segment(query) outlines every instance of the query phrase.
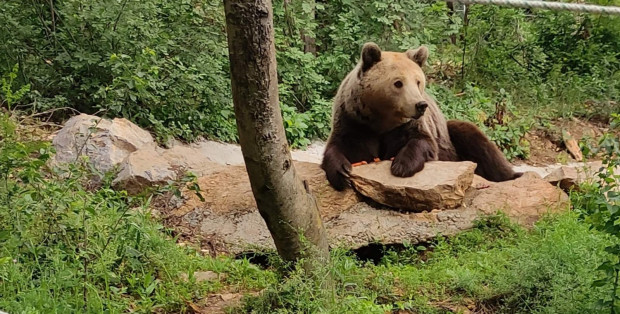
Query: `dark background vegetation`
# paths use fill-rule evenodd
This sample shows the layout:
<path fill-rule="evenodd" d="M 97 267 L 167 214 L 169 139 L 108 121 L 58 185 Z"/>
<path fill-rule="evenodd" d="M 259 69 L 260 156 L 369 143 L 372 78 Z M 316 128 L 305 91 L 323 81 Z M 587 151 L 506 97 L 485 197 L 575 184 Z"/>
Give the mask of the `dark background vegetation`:
<path fill-rule="evenodd" d="M 163 144 L 172 137 L 190 142 L 200 137 L 236 142 L 222 2 L 205 0 L 5 0 L 0 1 L 0 240 L 0 309 L 12 313 L 49 313 L 190 312 L 205 306 L 205 296 L 211 293 L 263 293 L 246 299 L 237 312 L 276 313 L 300 312 L 365 313 L 408 311 L 415 313 L 442 313 L 469 310 L 484 313 L 596 313 L 620 311 L 618 292 L 620 264 L 620 210 L 619 175 L 613 171 L 620 162 L 620 144 L 616 132 L 605 133 L 594 147 L 582 144 L 585 156 L 596 154 L 605 161 L 599 181 L 571 193 L 572 212 L 546 217 L 530 231 L 514 225 L 500 214 L 481 219 L 472 230 L 449 239 L 439 236 L 432 243 L 380 249 L 376 264 L 349 252 L 336 249 L 324 271 L 333 278 L 333 289 L 326 289 L 320 278 L 308 278 L 301 269 L 287 273 L 280 270 L 281 261 L 276 256 L 260 267 L 243 258 L 205 256 L 198 247 L 177 245 L 174 230 L 164 226 L 151 212 L 152 200 L 177 193 L 192 177 L 135 197 L 111 187 L 111 175 L 100 174 L 81 163 L 63 171 L 46 166 L 53 151 L 47 138 L 30 136 L 46 126 L 33 117 L 51 117 L 57 124 L 78 111 L 110 117 L 125 117 L 152 131 Z M 288 140 L 295 147 L 307 146 L 314 139 L 326 139 L 330 129 L 331 100 L 342 78 L 355 65 L 362 43 L 374 40 L 384 49 L 401 51 L 424 44 L 432 51 L 427 69 L 430 90 L 448 117 L 469 120 L 479 125 L 511 158 L 527 158 L 530 149 L 524 135 L 534 127 L 544 127 L 553 119 L 571 117 L 600 121 L 612 130 L 620 126 L 620 18 L 593 14 L 471 6 L 466 17 L 460 4 L 452 12 L 444 2 L 403 0 L 369 0 L 301 1 L 279 0 L 274 2 L 276 41 L 281 106 Z M 195 271 L 213 271 L 221 277 L 199 283 L 191 274 Z M 620 0 L 603 0 L 589 3 L 620 6 Z M 104 178 L 93 184 L 92 175 Z"/>
<path fill-rule="evenodd" d="M 533 11 L 473 5 L 465 18 L 462 6 L 456 5 L 454 12 L 448 9 L 445 2 L 404 0 L 368 1 L 355 0 L 313 1 L 276 0 L 274 4 L 277 55 L 281 103 L 288 138 L 292 146 L 303 147 L 313 139 L 326 139 L 330 129 L 331 100 L 340 82 L 357 60 L 361 45 L 367 41 L 377 42 L 383 49 L 401 51 L 424 44 L 430 46 L 431 55 L 427 72 L 431 81 L 430 90 L 448 117 L 471 120 L 482 126 L 510 157 L 527 157 L 527 148 L 518 148 L 523 133 L 540 119 L 574 115 L 597 115 L 605 119 L 612 110 L 616 110 L 620 83 L 620 20 L 616 17 L 568 12 Z M 235 142 L 236 134 L 232 106 L 223 8 L 220 1 L 203 0 L 93 1 L 6 0 L 0 4 L 0 72 L 5 73 L 19 63 L 18 84 L 31 84 L 31 90 L 18 105 L 21 109 L 39 112 L 51 109 L 69 107 L 82 112 L 125 117 L 154 132 L 163 143 L 170 136 L 190 141 L 200 136 Z M 500 110 L 515 114 L 504 121 L 492 121 L 499 103 Z M 602 4 L 619 4 L 614 0 Z"/>

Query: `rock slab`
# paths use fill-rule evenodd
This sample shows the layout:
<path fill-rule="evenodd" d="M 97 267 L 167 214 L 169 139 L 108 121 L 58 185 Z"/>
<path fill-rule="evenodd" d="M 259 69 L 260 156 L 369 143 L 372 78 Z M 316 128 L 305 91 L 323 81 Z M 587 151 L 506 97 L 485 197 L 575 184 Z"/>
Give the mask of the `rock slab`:
<path fill-rule="evenodd" d="M 468 192 L 463 204 L 462 208 L 467 209 L 473 209 L 482 214 L 494 214 L 500 211 L 504 212 L 513 221 L 525 226 L 530 226 L 542 216 L 547 214 L 569 209 L 570 202 L 567 194 L 556 186 L 551 185 L 537 174 L 532 172 L 527 172 L 518 179 L 498 183 L 488 181 L 483 178 L 476 175 L 473 182 L 472 187 Z"/>
<path fill-rule="evenodd" d="M 474 175 L 476 164 L 468 161 L 456 162 L 435 161 L 426 163 L 423 170 L 410 177 L 404 178 L 393 176 L 390 171 L 391 161 L 383 161 L 354 167 L 350 177 L 354 187 L 358 192 L 378 203 L 395 208 L 416 212 L 426 211 L 434 209 L 452 209 L 461 205 L 467 189 L 471 186 Z"/>
<path fill-rule="evenodd" d="M 114 185 L 131 193 L 138 193 L 146 188 L 157 185 L 162 185 L 180 178 L 187 172 L 191 172 L 200 177 L 216 172 L 229 165 L 244 165 L 242 153 L 239 145 L 204 140 L 189 144 L 185 144 L 173 140 L 164 148 L 157 145 L 150 133 L 125 119 L 107 119 L 85 114 L 80 114 L 69 119 L 64 126 L 53 138 L 53 144 L 57 152 L 51 163 L 52 167 L 77 162 L 81 156 L 87 156 L 92 167 L 103 173 L 113 170 L 119 171 L 114 180 Z M 321 163 L 322 144 L 314 144 L 309 147 L 309 151 L 291 151 L 293 159 Z"/>
<path fill-rule="evenodd" d="M 435 209 L 428 212 L 400 212 L 388 207 L 360 201 L 351 189 L 339 192 L 330 188 L 319 165 L 310 163 L 294 162 L 300 178 L 306 180 L 317 200 L 331 246 L 354 249 L 374 243 L 390 244 L 408 242 L 413 244 L 430 241 L 439 234 L 449 236 L 472 228 L 477 218 L 502 211 L 513 221 L 529 227 L 543 215 L 568 209 L 568 196 L 560 189 L 550 184 L 535 173 L 527 173 L 515 180 L 497 183 L 487 181 L 475 175 L 471 185 L 466 188 L 461 206 L 453 209 Z M 167 225 L 174 226 L 183 240 L 200 242 L 201 246 L 213 254 L 224 253 L 236 254 L 248 251 L 271 249 L 275 247 L 265 223 L 259 213 L 252 195 L 250 184 L 244 167 L 228 166 L 220 171 L 198 180 L 206 200 L 202 202 L 190 192 L 185 193 L 185 202 L 173 209 L 162 211 Z"/>
<path fill-rule="evenodd" d="M 603 165 L 601 161 L 593 161 L 595 162 L 582 163 L 577 165 L 567 166 L 561 166 L 545 176 L 545 180 L 554 185 L 558 186 L 564 190 L 568 191 L 583 183 L 597 179 L 596 174 Z"/>

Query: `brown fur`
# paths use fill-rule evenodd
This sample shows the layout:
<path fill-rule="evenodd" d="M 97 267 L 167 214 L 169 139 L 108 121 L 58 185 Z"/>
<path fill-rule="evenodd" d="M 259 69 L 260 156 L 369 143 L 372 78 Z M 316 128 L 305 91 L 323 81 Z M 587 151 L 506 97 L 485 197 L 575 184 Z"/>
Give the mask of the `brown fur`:
<path fill-rule="evenodd" d="M 450 120 L 447 123 L 451 141 L 456 150 L 460 160 L 467 160 L 477 163 L 477 167 L 475 173 L 490 181 L 499 182 L 519 178 L 523 173 L 514 173 L 512 166 L 494 143 L 490 141 L 482 131 L 473 124 L 465 121 Z"/>
<path fill-rule="evenodd" d="M 342 190 L 349 185 L 348 176 L 351 170 L 351 163 L 363 161 L 371 162 L 374 158 L 389 159 L 394 157 L 391 169 L 392 174 L 403 177 L 408 177 L 422 170 L 426 161 L 437 160 L 455 161 L 460 160 L 471 160 L 479 163 L 477 173 L 490 180 L 499 181 L 515 178 L 509 164 L 499 150 L 473 124 L 453 122 L 447 123 L 437 104 L 425 91 L 426 79 L 421 67 L 426 61 L 429 52 L 426 47 L 409 50 L 404 53 L 384 52 L 374 43 L 368 43 L 363 46 L 360 62 L 343 80 L 334 99 L 332 129 L 325 151 L 322 166 L 331 185 L 338 190 Z"/>

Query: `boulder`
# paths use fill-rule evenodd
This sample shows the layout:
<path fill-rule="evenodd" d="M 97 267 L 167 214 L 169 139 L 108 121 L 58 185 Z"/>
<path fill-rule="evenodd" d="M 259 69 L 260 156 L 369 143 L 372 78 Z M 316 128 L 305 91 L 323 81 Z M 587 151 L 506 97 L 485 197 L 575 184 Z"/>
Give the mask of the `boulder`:
<path fill-rule="evenodd" d="M 493 214 L 498 211 L 502 211 L 515 222 L 519 223 L 525 226 L 530 226 L 543 215 L 550 213 L 569 209 L 569 197 L 565 192 L 555 186 L 551 185 L 537 174 L 532 172 L 528 172 L 515 180 L 500 182 L 490 182 L 479 176 L 475 176 L 472 186 L 464 200 L 462 208 L 469 209 L 473 209 L 483 214 Z"/>
<path fill-rule="evenodd" d="M 456 162 L 435 161 L 426 163 L 423 170 L 410 177 L 405 178 L 393 176 L 390 171 L 391 164 L 389 160 L 365 165 L 354 167 L 351 176 L 352 184 L 358 192 L 378 203 L 395 208 L 417 212 L 435 209 L 450 209 L 460 206 L 467 190 L 472 182 L 476 164 L 468 161 Z"/>
<path fill-rule="evenodd" d="M 568 191 L 589 180 L 596 179 L 596 173 L 603 165 L 601 161 L 592 162 L 569 166 L 563 166 L 559 167 L 546 176 L 545 175 L 545 180 L 552 184 L 561 188 L 566 191 Z"/>
<path fill-rule="evenodd" d="M 76 162 L 80 156 L 88 156 L 90 161 L 95 168 L 103 172 L 109 171 L 126 159 L 130 154 L 140 149 L 156 145 L 150 133 L 140 128 L 126 119 L 119 119 L 109 120 L 85 114 L 80 114 L 69 119 L 64 126 L 53 139 L 53 145 L 57 151 L 52 163 L 58 165 Z"/>
<path fill-rule="evenodd" d="M 148 187 L 165 184 L 170 181 L 176 180 L 180 178 L 189 171 L 198 176 L 204 176 L 222 169 L 224 166 L 210 161 L 198 154 L 187 146 L 176 146 L 170 149 L 162 149 L 158 147 L 147 148 L 131 153 L 119 166 L 119 172 L 113 182 L 117 186 L 122 188 L 133 194 L 138 193 Z"/>
<path fill-rule="evenodd" d="M 453 209 L 439 208 L 424 212 L 401 212 L 376 203 L 371 204 L 361 201 L 351 189 L 341 192 L 335 191 L 329 186 L 318 164 L 295 162 L 295 166 L 301 178 L 305 180 L 316 198 L 331 246 L 354 249 L 375 243 L 390 244 L 408 242 L 412 244 L 430 241 L 439 234 L 449 236 L 472 228 L 475 220 L 483 216 L 503 211 L 513 221 L 529 227 L 544 214 L 568 209 L 568 196 L 560 189 L 551 185 L 534 173 L 527 173 L 515 180 L 497 183 L 487 181 L 478 176 L 473 176 L 471 184 L 464 188 L 465 192 L 461 205 Z M 275 248 L 273 241 L 264 221 L 257 210 L 245 169 L 238 166 L 227 166 L 221 170 L 198 180 L 203 191 L 204 203 L 189 191 L 184 194 L 185 201 L 181 206 L 162 211 L 167 225 L 174 227 L 182 238 L 188 241 L 199 241 L 204 250 L 213 254 L 224 253 L 238 254 L 243 252 Z"/>

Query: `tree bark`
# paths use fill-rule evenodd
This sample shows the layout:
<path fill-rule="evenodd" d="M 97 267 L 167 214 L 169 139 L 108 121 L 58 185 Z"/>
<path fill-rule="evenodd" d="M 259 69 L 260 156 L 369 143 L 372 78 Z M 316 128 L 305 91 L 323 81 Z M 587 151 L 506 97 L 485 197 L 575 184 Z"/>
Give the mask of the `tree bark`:
<path fill-rule="evenodd" d="M 304 31 L 302 29 L 301 34 L 301 36 L 304 43 L 304 52 L 306 53 L 310 53 L 316 56 L 317 49 L 316 48 L 316 40 L 314 37 L 306 35 Z M 306 0 L 310 3 L 311 3 L 313 8 L 310 14 L 311 19 L 314 20 L 316 17 L 316 10 L 315 8 L 316 4 L 315 0 Z"/>
<path fill-rule="evenodd" d="M 452 20 L 451 20 L 455 12 L 454 3 L 452 2 L 447 2 L 447 6 L 449 10 L 448 15 L 450 19 L 449 23 L 452 24 L 453 24 Z M 452 34 L 451 36 L 450 34 L 450 41 L 452 45 L 456 44 L 456 34 Z"/>
<path fill-rule="evenodd" d="M 281 113 L 279 106 L 273 22 L 273 14 L 271 0 L 224 0 L 226 17 L 234 108 L 241 147 L 254 196 L 260 213 L 264 219 L 273 238 L 279 254 L 284 260 L 294 261 L 300 258 L 309 259 L 321 258 L 322 263 L 329 258 L 328 243 L 325 230 L 318 212 L 317 204 L 302 180 L 297 176 L 285 135 Z"/>

